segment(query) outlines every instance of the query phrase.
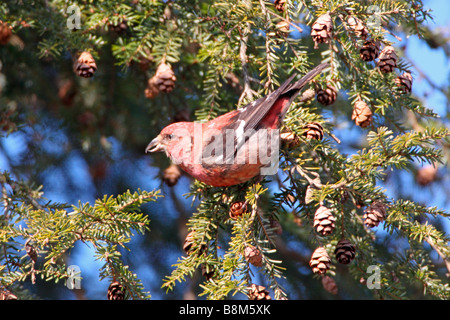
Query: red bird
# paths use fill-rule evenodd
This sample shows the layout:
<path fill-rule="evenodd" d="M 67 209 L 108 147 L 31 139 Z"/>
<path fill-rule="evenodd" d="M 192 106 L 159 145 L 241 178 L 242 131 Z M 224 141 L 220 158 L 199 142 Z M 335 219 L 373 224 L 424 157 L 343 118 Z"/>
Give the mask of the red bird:
<path fill-rule="evenodd" d="M 329 65 L 325 63 L 317 66 L 298 81 L 292 83 L 296 75 L 292 76 L 275 91 L 241 108 L 227 113 L 205 123 L 183 122 L 177 122 L 165 127 L 157 137 L 149 143 L 145 151 L 149 152 L 164 151 L 172 161 L 197 180 L 213 186 L 230 186 L 245 182 L 258 175 L 277 173 L 272 170 L 278 163 L 278 156 L 279 131 L 285 115 L 294 99 L 298 96 L 302 88 Z"/>

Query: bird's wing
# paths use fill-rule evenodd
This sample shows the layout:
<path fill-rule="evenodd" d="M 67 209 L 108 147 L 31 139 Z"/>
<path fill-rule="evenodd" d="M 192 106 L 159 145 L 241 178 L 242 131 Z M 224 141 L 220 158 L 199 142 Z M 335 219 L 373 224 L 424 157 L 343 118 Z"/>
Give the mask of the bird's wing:
<path fill-rule="evenodd" d="M 268 95 L 254 101 L 239 109 L 215 119 L 212 122 L 219 125 L 214 128 L 221 131 L 223 135 L 220 141 L 215 139 L 206 145 L 207 149 L 205 151 L 208 153 L 213 149 L 217 151 L 220 147 L 230 142 L 225 140 L 225 133 L 229 130 L 234 131 L 234 153 L 226 153 L 226 164 L 236 156 L 237 150 L 250 139 L 253 133 L 255 133 L 263 121 L 274 122 L 276 121 L 281 122 L 291 103 L 298 95 L 303 87 L 310 81 L 327 67 L 328 63 L 323 63 L 314 68 L 299 80 L 292 83 L 297 74 L 292 75 L 277 89 Z M 208 157 L 215 158 L 219 155 L 215 154 Z M 225 153 L 221 153 L 219 157 L 225 156 Z"/>

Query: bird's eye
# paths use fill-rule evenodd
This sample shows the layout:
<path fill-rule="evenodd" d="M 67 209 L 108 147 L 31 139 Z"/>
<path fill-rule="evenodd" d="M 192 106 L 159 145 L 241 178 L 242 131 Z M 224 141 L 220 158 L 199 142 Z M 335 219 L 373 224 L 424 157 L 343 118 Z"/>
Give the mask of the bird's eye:
<path fill-rule="evenodd" d="M 173 134 L 169 134 L 167 136 L 166 134 L 166 138 L 169 140 L 172 140 L 175 136 Z"/>

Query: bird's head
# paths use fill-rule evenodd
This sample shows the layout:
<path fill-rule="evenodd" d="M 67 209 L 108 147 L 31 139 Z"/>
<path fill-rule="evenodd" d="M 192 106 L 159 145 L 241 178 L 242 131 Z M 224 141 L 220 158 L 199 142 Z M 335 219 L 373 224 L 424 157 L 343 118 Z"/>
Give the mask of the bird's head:
<path fill-rule="evenodd" d="M 191 149 L 191 140 L 193 128 L 191 122 L 176 122 L 164 128 L 157 137 L 152 140 L 147 146 L 145 150 L 146 153 L 151 152 L 157 152 L 164 151 L 169 158 L 178 157 L 184 153 L 184 154 Z"/>

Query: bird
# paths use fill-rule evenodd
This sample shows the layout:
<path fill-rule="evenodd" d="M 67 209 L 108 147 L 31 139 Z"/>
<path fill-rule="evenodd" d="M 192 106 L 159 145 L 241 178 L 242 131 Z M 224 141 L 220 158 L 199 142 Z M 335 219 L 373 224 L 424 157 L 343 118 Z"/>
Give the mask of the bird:
<path fill-rule="evenodd" d="M 215 187 L 224 187 L 236 185 L 246 182 L 257 176 L 272 174 L 276 173 L 279 155 L 279 132 L 286 114 L 291 104 L 307 84 L 328 67 L 329 63 L 320 63 L 300 79 L 294 82 L 298 74 L 293 74 L 280 86 L 272 92 L 244 106 L 221 115 L 207 122 L 175 122 L 165 127 L 147 146 L 145 150 L 146 153 L 165 152 L 169 159 L 192 177 L 208 185 Z"/>

